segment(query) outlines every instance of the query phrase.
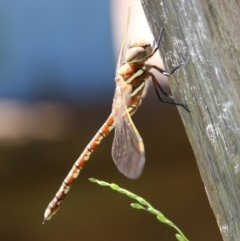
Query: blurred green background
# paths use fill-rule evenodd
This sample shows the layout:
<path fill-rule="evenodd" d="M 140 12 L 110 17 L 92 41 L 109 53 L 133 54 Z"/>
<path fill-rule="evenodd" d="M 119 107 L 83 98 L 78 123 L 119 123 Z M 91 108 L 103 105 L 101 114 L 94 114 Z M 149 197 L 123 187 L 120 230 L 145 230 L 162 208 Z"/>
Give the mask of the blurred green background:
<path fill-rule="evenodd" d="M 105 140 L 94 154 L 74 185 L 56 216 L 49 222 L 42 226 L 44 211 L 48 203 L 52 199 L 60 184 L 75 160 L 110 113 L 114 88 L 114 61 L 111 36 L 110 1 L 69 1 L 29 1 L 0 0 L 0 27 L 1 31 L 0 44 L 0 179 L 1 191 L 0 240 L 9 241 L 44 241 L 49 240 L 68 241 L 83 240 L 87 241 L 94 240 L 128 241 L 133 240 L 175 240 L 173 230 L 157 221 L 153 216 L 142 211 L 133 210 L 129 205 L 129 199 L 105 188 L 100 187 L 87 181 L 89 177 L 94 177 L 118 184 L 144 197 L 182 229 L 188 238 L 195 241 L 207 240 L 216 241 L 221 240 L 215 219 L 208 202 L 192 151 L 185 134 L 182 124 L 175 107 L 159 103 L 151 87 L 141 107 L 133 119 L 144 140 L 147 160 L 144 172 L 140 179 L 133 181 L 127 179 L 118 172 L 111 158 L 111 147 L 113 133 Z"/>

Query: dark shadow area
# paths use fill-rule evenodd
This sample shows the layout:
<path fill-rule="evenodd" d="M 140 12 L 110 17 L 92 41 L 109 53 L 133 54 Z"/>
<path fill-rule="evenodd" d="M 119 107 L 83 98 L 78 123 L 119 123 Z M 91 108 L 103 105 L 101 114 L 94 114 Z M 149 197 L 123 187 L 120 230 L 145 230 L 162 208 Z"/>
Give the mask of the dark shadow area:
<path fill-rule="evenodd" d="M 13 142 L 2 142 L 0 147 L 1 173 L 1 215 L 0 238 L 5 241 L 56 240 L 60 241 L 71 240 L 137 240 L 141 241 L 148 240 L 175 240 L 174 233 L 170 228 L 160 223 L 152 216 L 142 211 L 133 210 L 128 204 L 132 201 L 105 188 L 100 187 L 88 181 L 89 176 L 116 183 L 144 197 L 184 231 L 191 241 L 212 240 L 221 240 L 214 217 L 210 208 L 194 158 L 179 117 L 175 107 L 158 103 L 154 97 L 150 96 L 145 101 L 142 106 L 133 118 L 144 140 L 145 145 L 147 162 L 143 175 L 137 180 L 133 181 L 127 179 L 118 172 L 111 158 L 111 146 L 113 133 L 105 140 L 94 154 L 74 185 L 56 216 L 43 226 L 42 223 L 44 210 L 77 157 L 108 115 L 112 104 L 100 104 L 84 107 L 63 105 L 68 110 L 63 132 L 52 134 L 50 138 L 38 138 L 33 136 Z M 48 120 L 49 116 L 42 118 Z"/>

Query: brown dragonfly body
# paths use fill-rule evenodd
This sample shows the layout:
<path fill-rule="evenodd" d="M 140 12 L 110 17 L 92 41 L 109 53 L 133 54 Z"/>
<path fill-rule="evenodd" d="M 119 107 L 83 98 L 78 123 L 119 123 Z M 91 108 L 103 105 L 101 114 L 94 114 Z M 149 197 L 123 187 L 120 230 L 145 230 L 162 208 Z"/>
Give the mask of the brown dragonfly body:
<path fill-rule="evenodd" d="M 185 105 L 171 101 L 163 101 L 159 93 L 160 92 L 171 98 L 162 88 L 154 75 L 150 71 L 151 69 L 155 69 L 164 75 L 169 76 L 181 66 L 178 66 L 169 73 L 154 65 L 146 64 L 147 60 L 152 57 L 157 50 L 159 46 L 162 34 L 162 29 L 161 31 L 159 41 L 153 47 L 147 42 L 142 40 L 131 42 L 126 50 L 125 63 L 121 64 L 119 60 L 115 78 L 116 83 L 116 87 L 111 114 L 86 147 L 74 164 L 72 168 L 64 180 L 60 188 L 53 199 L 49 204 L 44 214 L 44 222 L 51 219 L 60 206 L 60 204 L 66 196 L 72 183 L 77 177 L 89 159 L 91 155 L 96 149 L 104 138 L 109 134 L 111 130 L 115 127 L 115 132 L 112 149 L 112 157 L 119 171 L 129 178 L 134 179 L 138 178 L 141 174 L 145 163 L 145 155 L 143 141 L 134 124 L 130 116 L 134 114 L 140 105 L 146 88 L 146 82 L 151 78 L 158 97 L 160 101 L 181 106 L 189 111 Z M 120 56 L 122 55 L 123 47 L 122 45 Z"/>

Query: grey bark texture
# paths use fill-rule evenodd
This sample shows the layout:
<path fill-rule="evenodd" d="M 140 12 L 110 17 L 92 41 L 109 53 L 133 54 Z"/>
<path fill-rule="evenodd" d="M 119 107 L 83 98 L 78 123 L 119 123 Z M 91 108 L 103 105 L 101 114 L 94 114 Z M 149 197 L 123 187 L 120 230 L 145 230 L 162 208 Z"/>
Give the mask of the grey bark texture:
<path fill-rule="evenodd" d="M 156 39 L 158 38 L 161 27 L 164 27 L 164 35 L 160 50 L 165 66 L 168 71 L 179 64 L 187 62 L 174 75 L 169 78 L 169 84 L 176 101 L 187 104 L 191 112 L 189 113 L 179 106 L 178 108 L 194 153 L 210 204 L 217 220 L 224 241 L 240 241 L 240 235 L 240 109 L 240 0 L 234 0 L 150 0 L 141 0 L 142 5 L 149 25 Z"/>

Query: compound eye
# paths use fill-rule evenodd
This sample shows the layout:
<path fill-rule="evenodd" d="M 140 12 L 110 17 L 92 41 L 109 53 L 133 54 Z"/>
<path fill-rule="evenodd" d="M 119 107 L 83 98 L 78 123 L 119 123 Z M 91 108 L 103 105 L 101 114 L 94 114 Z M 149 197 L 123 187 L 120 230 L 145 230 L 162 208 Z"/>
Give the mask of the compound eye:
<path fill-rule="evenodd" d="M 126 62 L 131 63 L 136 63 L 144 61 L 147 57 L 147 52 L 145 48 L 143 47 L 136 47 L 138 46 L 130 48 L 129 48 L 126 53 Z"/>

